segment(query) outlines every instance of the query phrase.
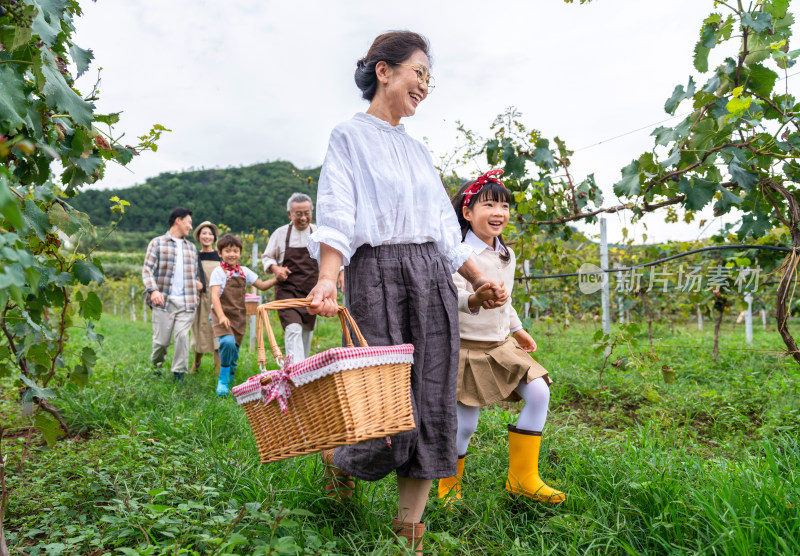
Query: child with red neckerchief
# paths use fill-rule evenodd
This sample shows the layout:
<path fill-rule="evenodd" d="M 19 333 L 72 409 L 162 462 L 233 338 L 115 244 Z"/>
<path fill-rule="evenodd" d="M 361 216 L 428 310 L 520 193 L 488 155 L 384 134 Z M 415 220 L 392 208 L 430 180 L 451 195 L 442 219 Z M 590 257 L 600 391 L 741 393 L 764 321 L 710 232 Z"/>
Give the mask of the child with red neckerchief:
<path fill-rule="evenodd" d="M 263 282 L 251 269 L 239 265 L 242 249 L 242 241 L 234 234 L 225 234 L 217 241 L 217 247 L 222 260 L 219 267 L 212 272 L 209 281 L 212 309 L 212 323 L 215 335 L 219 342 L 219 351 L 221 366 L 216 392 L 219 395 L 227 395 L 233 380 L 238 360 L 239 350 L 246 327 L 246 308 L 245 301 L 246 287 L 252 285 L 263 291 L 272 287 L 276 282 L 275 277 Z"/>
<path fill-rule="evenodd" d="M 478 425 L 480 408 L 501 401 L 525 400 L 516 426 L 509 425 L 509 466 L 506 489 L 513 494 L 525 496 L 541 502 L 558 503 L 565 501 L 565 494 L 546 485 L 539 476 L 538 465 L 541 436 L 548 412 L 550 379 L 547 371 L 528 354 L 537 350 L 536 341 L 524 330 L 510 298 L 503 307 L 489 311 L 481 311 L 482 291 L 475 291 L 459 274 L 452 276 L 458 288 L 460 339 L 457 415 L 458 419 L 457 438 L 458 458 L 457 475 L 439 480 L 438 493 L 449 504 L 462 497 L 461 486 L 465 457 L 470 440 Z M 472 247 L 477 264 L 489 280 L 513 285 L 516 262 L 514 252 L 504 244 L 502 233 L 509 221 L 511 194 L 496 176 L 502 175 L 503 170 L 491 170 L 471 183 L 465 184 L 452 200 L 461 227 L 463 242 Z"/>

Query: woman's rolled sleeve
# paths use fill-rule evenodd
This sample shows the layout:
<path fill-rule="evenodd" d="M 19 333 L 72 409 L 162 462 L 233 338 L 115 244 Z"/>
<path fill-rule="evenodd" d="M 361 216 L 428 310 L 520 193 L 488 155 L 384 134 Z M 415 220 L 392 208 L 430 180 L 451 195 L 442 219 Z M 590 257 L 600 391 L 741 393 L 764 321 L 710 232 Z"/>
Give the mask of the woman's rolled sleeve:
<path fill-rule="evenodd" d="M 334 228 L 326 226 L 318 226 L 317 230 L 309 237 L 307 247 L 311 256 L 318 261 L 320 260 L 320 244 L 325 244 L 333 248 L 342 253 L 343 259 L 343 265 L 347 266 L 352 255 L 351 240 L 342 232 Z"/>
<path fill-rule="evenodd" d="M 470 256 L 473 251 L 470 246 L 462 243 L 459 243 L 445 252 L 445 258 L 449 269 L 451 273 L 457 272 Z"/>
<path fill-rule="evenodd" d="M 320 244 L 324 243 L 341 252 L 343 256 L 343 264 L 347 265 L 354 249 L 353 248 L 356 212 L 356 194 L 352 164 L 346 137 L 335 129 L 331 135 L 326 156 L 320 175 L 317 199 L 317 230 L 309 237 L 308 248 L 310 255 L 320 261 Z"/>

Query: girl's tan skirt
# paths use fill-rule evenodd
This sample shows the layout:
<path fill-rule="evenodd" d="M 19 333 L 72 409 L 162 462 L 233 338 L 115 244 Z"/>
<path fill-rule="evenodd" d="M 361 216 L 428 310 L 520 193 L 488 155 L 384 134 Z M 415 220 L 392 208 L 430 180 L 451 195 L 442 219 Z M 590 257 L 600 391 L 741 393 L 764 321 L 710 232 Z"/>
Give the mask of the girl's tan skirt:
<path fill-rule="evenodd" d="M 470 406 L 483 406 L 504 401 L 514 402 L 522 399 L 514 390 L 523 379 L 528 383 L 537 378 L 542 377 L 548 385 L 552 383 L 547 371 L 529 353 L 522 349 L 511 336 L 505 340 L 498 342 L 475 341 L 462 339 L 460 343 L 457 394 L 457 398 L 460 403 Z"/>

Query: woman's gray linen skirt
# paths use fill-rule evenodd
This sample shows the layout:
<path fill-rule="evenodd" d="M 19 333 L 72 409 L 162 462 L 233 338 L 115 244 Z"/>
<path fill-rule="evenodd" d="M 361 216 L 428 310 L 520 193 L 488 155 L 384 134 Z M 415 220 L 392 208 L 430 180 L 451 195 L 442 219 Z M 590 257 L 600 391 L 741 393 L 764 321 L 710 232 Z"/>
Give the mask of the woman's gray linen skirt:
<path fill-rule="evenodd" d="M 334 465 L 347 473 L 362 480 L 377 481 L 395 470 L 399 477 L 433 479 L 453 476 L 456 472 L 456 397 L 459 342 L 457 291 L 443 258 L 433 243 L 372 246 L 365 245 L 356 250 L 345 272 L 345 291 L 348 308 L 370 346 L 384 346 L 410 343 L 414 345 L 414 363 L 411 368 L 412 405 L 416 429 L 391 436 L 391 447 L 384 438 L 338 448 L 334 451 Z"/>

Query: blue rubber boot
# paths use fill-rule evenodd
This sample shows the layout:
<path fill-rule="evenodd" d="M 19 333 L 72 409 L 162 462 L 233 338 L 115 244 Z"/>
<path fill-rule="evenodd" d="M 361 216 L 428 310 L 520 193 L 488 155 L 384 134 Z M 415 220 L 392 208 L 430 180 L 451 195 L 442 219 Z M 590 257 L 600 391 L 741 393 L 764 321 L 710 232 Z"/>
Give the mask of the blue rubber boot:
<path fill-rule="evenodd" d="M 216 389 L 217 395 L 221 396 L 225 396 L 229 394 L 230 367 L 226 367 L 222 366 L 220 370 L 218 382 Z"/>

